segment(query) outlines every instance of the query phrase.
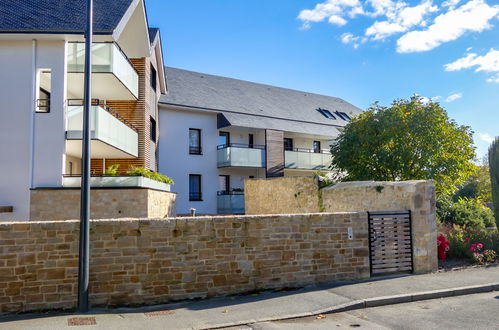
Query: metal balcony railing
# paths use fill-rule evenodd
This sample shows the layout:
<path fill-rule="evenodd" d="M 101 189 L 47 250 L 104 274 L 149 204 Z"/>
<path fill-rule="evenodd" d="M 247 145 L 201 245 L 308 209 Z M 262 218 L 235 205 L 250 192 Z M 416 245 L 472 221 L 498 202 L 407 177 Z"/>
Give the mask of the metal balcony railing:
<path fill-rule="evenodd" d="M 217 164 L 219 168 L 224 167 L 242 167 L 261 168 L 265 167 L 266 156 L 265 151 L 265 146 L 259 145 L 255 145 L 231 143 L 232 144 L 220 145 L 217 148 Z"/>
<path fill-rule="evenodd" d="M 296 148 L 291 151 L 285 151 L 285 168 L 292 169 L 320 170 L 327 170 L 331 163 L 331 155 L 329 150 L 321 150 L 318 153 L 317 150 L 309 149 Z"/>

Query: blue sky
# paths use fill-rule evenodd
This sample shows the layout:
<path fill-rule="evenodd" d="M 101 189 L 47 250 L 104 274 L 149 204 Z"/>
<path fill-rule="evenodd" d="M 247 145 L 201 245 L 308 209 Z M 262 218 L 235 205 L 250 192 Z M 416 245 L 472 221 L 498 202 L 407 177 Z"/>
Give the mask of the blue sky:
<path fill-rule="evenodd" d="M 198 0 L 146 0 L 150 25 L 161 28 L 166 65 L 197 71 L 340 97 L 364 109 L 377 100 L 386 105 L 396 98 L 406 98 L 416 93 L 429 98 L 436 98 L 458 124 L 469 125 L 474 131 L 478 157 L 484 156 L 493 136 L 499 135 L 499 0 L 395 1 L 391 0 Z"/>

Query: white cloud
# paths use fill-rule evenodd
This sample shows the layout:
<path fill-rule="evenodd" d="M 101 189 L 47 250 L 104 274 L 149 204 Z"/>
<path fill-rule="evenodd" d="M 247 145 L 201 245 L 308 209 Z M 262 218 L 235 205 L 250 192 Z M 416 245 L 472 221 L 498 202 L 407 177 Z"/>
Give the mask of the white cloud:
<path fill-rule="evenodd" d="M 363 13 L 363 9 L 359 0 L 328 0 L 324 2 L 317 4 L 314 9 L 308 9 L 302 10 L 297 17 L 304 22 L 302 28 L 310 28 L 310 24 L 314 22 L 320 22 L 328 19 L 329 23 L 341 26 L 345 25 L 348 21 L 344 18 L 349 12 L 349 16 L 352 17 L 356 15 L 356 13 Z"/>
<path fill-rule="evenodd" d="M 420 96 L 423 103 L 426 104 L 428 104 L 430 102 L 434 102 L 440 99 L 441 98 L 440 96 L 430 97 L 421 96 L 419 94 L 415 94 L 416 96 Z"/>
<path fill-rule="evenodd" d="M 400 53 L 421 52 L 430 50 L 439 46 L 443 43 L 455 40 L 462 36 L 465 33 L 469 31 L 480 32 L 491 27 L 489 21 L 499 15 L 499 5 L 490 6 L 483 0 L 471 0 L 457 8 L 451 8 L 446 12 L 436 17 L 434 21 L 426 30 L 409 32 L 402 36 L 397 42 L 397 51 Z"/>
<path fill-rule="evenodd" d="M 494 140 L 494 138 L 487 133 L 479 133 L 479 136 L 480 140 L 481 140 L 487 143 L 491 144 Z"/>
<path fill-rule="evenodd" d="M 457 71 L 474 67 L 476 67 L 475 72 L 483 71 L 488 72 L 499 72 L 499 51 L 494 49 L 490 49 L 488 53 L 482 56 L 478 56 L 476 53 L 471 53 L 451 63 L 445 65 L 445 71 Z"/>
<path fill-rule="evenodd" d="M 377 21 L 365 31 L 366 36 L 371 36 L 375 40 L 381 40 L 394 34 L 397 33 L 405 32 L 414 27 L 424 25 L 425 21 L 424 19 L 427 14 L 438 11 L 438 7 L 433 5 L 432 0 L 426 0 L 419 5 L 412 7 L 408 7 L 405 5 L 400 5 L 391 11 L 388 16 L 388 20 L 384 21 Z"/>
<path fill-rule="evenodd" d="M 461 1 L 459 0 L 447 0 L 442 3 L 442 7 L 446 7 L 455 8 L 455 6 Z"/>
<path fill-rule="evenodd" d="M 444 66 L 446 71 L 457 71 L 465 69 L 469 69 L 475 67 L 475 72 L 479 72 L 482 71 L 495 74 L 486 79 L 489 82 L 494 82 L 499 83 L 499 51 L 494 49 L 490 49 L 485 55 L 480 56 L 475 53 L 470 53 L 463 57 L 458 59 L 455 61 Z"/>
<path fill-rule="evenodd" d="M 499 73 L 497 74 L 492 76 L 486 79 L 488 80 L 485 81 L 489 82 L 494 83 L 499 83 Z"/>
<path fill-rule="evenodd" d="M 462 98 L 462 93 L 456 93 L 452 94 L 445 99 L 445 102 L 452 102 L 458 99 Z"/>
<path fill-rule="evenodd" d="M 372 41 L 380 41 L 397 34 L 403 34 L 397 41 L 397 52 L 405 53 L 429 51 L 443 44 L 457 39 L 469 32 L 481 32 L 490 28 L 494 19 L 499 17 L 499 4 L 490 5 L 486 2 L 494 2 L 498 0 L 421 0 L 416 4 L 409 4 L 407 0 L 323 0 L 312 9 L 304 9 L 299 14 L 297 18 L 303 22 L 302 29 L 309 29 L 313 23 L 326 22 L 341 27 L 346 25 L 348 21 L 359 16 L 375 20 L 366 29 L 362 37 Z M 354 47 L 358 47 L 358 43 L 350 42 Z M 440 7 L 435 2 L 439 3 Z"/>
<path fill-rule="evenodd" d="M 342 43 L 347 44 L 352 44 L 355 49 L 357 49 L 360 45 L 361 44 L 367 41 L 367 40 L 365 37 L 355 36 L 351 33 L 345 33 L 341 35 L 340 39 Z"/>

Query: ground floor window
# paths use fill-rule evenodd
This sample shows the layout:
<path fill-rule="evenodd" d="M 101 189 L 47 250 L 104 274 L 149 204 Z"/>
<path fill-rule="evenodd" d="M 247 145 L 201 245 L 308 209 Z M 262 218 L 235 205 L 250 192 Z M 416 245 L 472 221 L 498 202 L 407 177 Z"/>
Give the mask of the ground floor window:
<path fill-rule="evenodd" d="M 190 174 L 189 177 L 189 200 L 192 201 L 202 201 L 201 179 L 201 175 L 195 174 Z"/>

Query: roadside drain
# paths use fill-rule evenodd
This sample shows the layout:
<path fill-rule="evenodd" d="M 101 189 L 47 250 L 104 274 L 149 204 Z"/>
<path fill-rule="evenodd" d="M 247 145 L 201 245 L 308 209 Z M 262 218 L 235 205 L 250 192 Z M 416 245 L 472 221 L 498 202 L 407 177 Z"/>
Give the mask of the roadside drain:
<path fill-rule="evenodd" d="M 150 317 L 159 316 L 170 315 L 174 314 L 174 311 L 170 310 L 162 310 L 164 311 L 160 311 L 146 312 L 144 314 L 145 316 Z"/>
<path fill-rule="evenodd" d="M 96 321 L 95 317 L 76 317 L 74 318 L 69 318 L 68 321 L 68 326 L 78 326 L 95 325 L 97 324 Z"/>

